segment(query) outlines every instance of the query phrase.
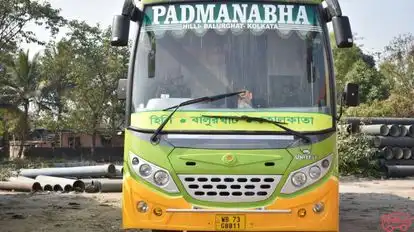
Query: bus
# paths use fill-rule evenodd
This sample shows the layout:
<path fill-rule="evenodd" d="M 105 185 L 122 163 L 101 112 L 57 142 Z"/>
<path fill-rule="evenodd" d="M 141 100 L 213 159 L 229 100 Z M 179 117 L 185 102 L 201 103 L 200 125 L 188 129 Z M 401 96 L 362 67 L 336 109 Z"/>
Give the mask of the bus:
<path fill-rule="evenodd" d="M 120 80 L 117 88 L 119 100 L 125 101 L 124 160 L 122 202 L 122 229 L 145 229 L 155 231 L 339 231 L 339 190 L 337 139 L 337 125 L 343 107 L 359 105 L 358 84 L 348 82 L 340 93 L 335 88 L 335 78 L 328 23 L 332 22 L 335 44 L 339 48 L 353 47 L 353 38 L 349 18 L 344 16 L 337 0 L 211 1 L 125 0 L 121 15 L 114 16 L 111 42 L 112 46 L 128 46 L 132 44 L 128 76 Z"/>

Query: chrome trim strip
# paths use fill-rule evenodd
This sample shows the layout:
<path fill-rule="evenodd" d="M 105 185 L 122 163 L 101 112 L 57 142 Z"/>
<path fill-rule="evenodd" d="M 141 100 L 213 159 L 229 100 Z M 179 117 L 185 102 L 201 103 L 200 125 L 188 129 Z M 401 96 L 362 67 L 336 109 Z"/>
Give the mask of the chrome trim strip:
<path fill-rule="evenodd" d="M 165 137 L 168 139 L 218 139 L 229 140 L 227 139 L 248 140 L 286 140 L 290 141 L 294 140 L 294 136 L 288 135 L 223 135 L 201 134 L 169 134 Z"/>
<path fill-rule="evenodd" d="M 166 212 L 181 213 L 216 213 L 214 212 L 221 213 L 272 213 L 287 214 L 292 212 L 292 210 L 288 209 L 268 210 L 248 210 L 228 209 L 167 209 Z"/>

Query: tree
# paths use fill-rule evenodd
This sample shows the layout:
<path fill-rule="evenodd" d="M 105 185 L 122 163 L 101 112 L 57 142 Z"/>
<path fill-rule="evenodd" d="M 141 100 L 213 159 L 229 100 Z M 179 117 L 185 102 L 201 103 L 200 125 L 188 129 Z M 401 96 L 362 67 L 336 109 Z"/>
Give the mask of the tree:
<path fill-rule="evenodd" d="M 35 36 L 34 32 L 24 29 L 30 22 L 40 26 L 44 25 L 46 29 L 50 29 L 52 35 L 58 34 L 59 28 L 65 25 L 66 21 L 60 14 L 60 10 L 54 9 L 52 8 L 50 3 L 46 2 L 41 3 L 40 1 L 30 0 L 0 0 L 0 53 L 14 49 L 21 42 L 31 42 L 43 44 L 43 41 L 41 41 Z"/>
<path fill-rule="evenodd" d="M 42 98 L 43 104 L 47 105 L 51 109 L 50 116 L 57 118 L 54 120 L 58 126 L 64 124 L 63 113 L 67 112 L 66 105 L 66 98 L 69 92 L 74 86 L 74 84 L 70 77 L 73 67 L 74 52 L 73 54 L 71 46 L 66 40 L 62 40 L 57 43 L 52 42 L 46 47 L 44 54 L 40 60 L 41 64 L 41 68 L 42 80 L 49 83 L 42 93 Z"/>
<path fill-rule="evenodd" d="M 388 76 L 393 83 L 394 91 L 401 94 L 408 96 L 413 96 L 414 82 L 414 36 L 411 34 L 403 34 L 396 37 L 385 47 L 385 51 L 383 55 L 383 61 L 380 67 L 381 72 Z"/>
<path fill-rule="evenodd" d="M 76 128 L 79 132 L 85 132 L 92 135 L 92 146 L 91 150 L 93 154 L 98 131 L 103 128 L 104 118 L 109 123 L 105 126 L 116 127 L 117 121 L 119 117 L 119 104 L 116 98 L 116 90 L 118 79 L 126 77 L 129 53 L 128 48 L 121 48 L 111 47 L 110 42 L 110 38 L 111 32 L 110 28 L 106 30 L 101 29 L 99 25 L 95 26 L 90 26 L 83 22 L 74 21 L 70 23 L 71 31 L 68 35 L 72 50 L 75 54 L 74 63 L 71 76 L 76 86 L 71 93 L 70 115 L 71 115 L 72 128 Z"/>
<path fill-rule="evenodd" d="M 331 33 L 330 38 L 332 50 L 334 61 L 334 65 L 336 81 L 336 86 L 339 91 L 342 91 L 347 81 L 346 77 L 348 73 L 352 70 L 354 64 L 358 61 L 362 61 L 370 68 L 375 68 L 375 59 L 370 55 L 364 53 L 361 48 L 362 45 L 353 44 L 355 45 L 350 48 L 337 48 L 336 45 L 334 35 L 335 34 Z"/>
<path fill-rule="evenodd" d="M 359 90 L 360 95 L 360 99 L 362 103 L 372 102 L 374 100 L 386 100 L 389 96 L 389 85 L 386 78 L 378 71 L 373 67 L 371 67 L 361 59 L 353 64 L 350 71 L 346 75 L 344 79 L 349 82 L 355 83 L 359 84 L 360 92 Z"/>
<path fill-rule="evenodd" d="M 40 105 L 39 96 L 42 90 L 43 84 L 40 80 L 40 75 L 38 65 L 38 60 L 39 54 L 35 54 L 32 60 L 29 59 L 29 52 L 20 51 L 16 58 L 10 61 L 6 65 L 6 75 L 1 76 L 0 83 L 0 102 L 6 103 L 13 107 L 19 107 L 23 108 L 19 118 L 19 121 L 16 126 L 20 127 L 15 131 L 19 131 L 21 144 L 18 155 L 20 159 L 22 155 L 23 149 L 29 127 L 29 109 L 30 105 Z"/>

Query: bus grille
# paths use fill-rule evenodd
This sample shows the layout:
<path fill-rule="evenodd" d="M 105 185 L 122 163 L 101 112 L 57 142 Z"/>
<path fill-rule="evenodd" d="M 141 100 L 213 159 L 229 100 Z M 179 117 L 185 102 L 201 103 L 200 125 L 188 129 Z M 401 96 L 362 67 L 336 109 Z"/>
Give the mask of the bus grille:
<path fill-rule="evenodd" d="M 274 193 L 275 189 L 282 177 L 281 175 L 179 175 L 179 177 L 189 195 L 195 199 L 204 201 L 217 202 L 254 202 L 266 200 Z"/>

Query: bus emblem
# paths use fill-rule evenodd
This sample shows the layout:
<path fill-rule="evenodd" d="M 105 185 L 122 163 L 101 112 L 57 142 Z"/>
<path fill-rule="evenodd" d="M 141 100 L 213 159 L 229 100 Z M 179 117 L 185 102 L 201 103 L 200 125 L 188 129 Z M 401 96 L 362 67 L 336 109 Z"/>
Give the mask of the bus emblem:
<path fill-rule="evenodd" d="M 229 165 L 234 163 L 236 160 L 236 159 L 233 155 L 229 154 L 227 154 L 223 156 L 222 160 L 225 164 Z"/>
<path fill-rule="evenodd" d="M 296 160 L 316 160 L 317 158 L 317 156 L 309 154 L 303 153 L 305 154 L 297 154 L 295 157 Z"/>

